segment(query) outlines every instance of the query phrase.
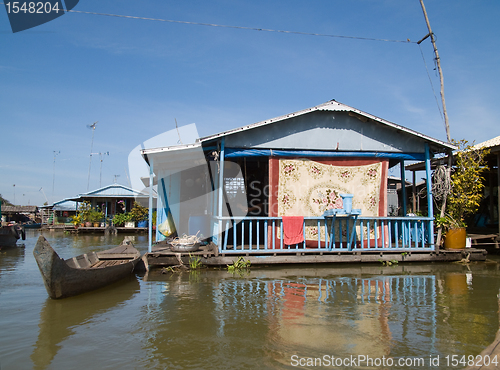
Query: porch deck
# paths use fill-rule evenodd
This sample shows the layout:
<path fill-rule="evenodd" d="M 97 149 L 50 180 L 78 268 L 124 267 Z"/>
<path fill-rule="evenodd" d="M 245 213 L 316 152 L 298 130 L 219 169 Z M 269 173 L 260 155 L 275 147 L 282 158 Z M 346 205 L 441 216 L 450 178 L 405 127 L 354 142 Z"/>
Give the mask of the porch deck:
<path fill-rule="evenodd" d="M 487 253 L 484 249 L 469 248 L 458 250 L 444 250 L 434 251 L 426 250 L 402 252 L 401 250 L 380 250 L 366 249 L 353 251 L 343 250 L 326 250 L 322 251 L 302 249 L 266 250 L 262 247 L 258 252 L 254 249 L 250 250 L 248 245 L 230 253 L 220 253 L 214 242 L 202 247 L 198 251 L 189 253 L 178 253 L 170 250 L 170 245 L 166 243 L 159 243 L 153 247 L 151 252 L 146 253 L 143 258 L 146 269 L 179 265 L 179 259 L 187 266 L 191 257 L 199 257 L 204 266 L 224 267 L 234 263 L 241 255 L 253 265 L 300 264 L 339 263 L 381 263 L 387 261 L 402 263 L 411 262 L 456 262 L 466 258 L 472 262 L 486 260 Z"/>

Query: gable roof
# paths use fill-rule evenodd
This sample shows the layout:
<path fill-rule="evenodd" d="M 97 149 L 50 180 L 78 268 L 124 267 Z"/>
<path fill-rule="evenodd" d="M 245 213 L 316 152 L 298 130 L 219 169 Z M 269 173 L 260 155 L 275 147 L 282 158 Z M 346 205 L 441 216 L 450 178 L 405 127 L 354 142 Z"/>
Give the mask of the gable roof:
<path fill-rule="evenodd" d="M 491 151 L 496 151 L 499 149 L 500 145 L 500 136 L 496 136 L 498 137 L 493 138 L 478 144 L 476 144 L 472 147 L 477 148 L 485 148 L 493 150 Z"/>
<path fill-rule="evenodd" d="M 101 198 L 118 197 L 130 198 L 141 197 L 147 197 L 150 195 L 143 192 L 130 188 L 126 186 L 115 183 L 86 193 L 79 194 L 76 198 L 96 198 L 103 197 Z"/>
<path fill-rule="evenodd" d="M 36 206 L 3 206 L 2 209 L 2 213 L 6 214 L 23 213 L 37 213 L 38 211 L 38 207 Z"/>
<path fill-rule="evenodd" d="M 301 116 L 309 113 L 321 111 L 340 112 L 347 112 L 350 116 L 354 116 L 364 122 L 372 121 L 386 126 L 387 127 L 420 139 L 428 143 L 432 151 L 437 152 L 442 152 L 457 149 L 454 145 L 431 137 L 405 127 L 383 119 L 336 101 L 332 100 L 325 103 L 309 108 L 270 119 L 247 125 L 237 128 L 201 138 L 198 141 L 202 143 L 229 136 L 242 132 L 265 126 L 292 118 Z"/>
<path fill-rule="evenodd" d="M 73 200 L 65 199 L 62 200 L 57 202 L 56 202 L 52 205 L 52 209 L 56 211 L 76 211 L 77 209 L 77 202 Z"/>

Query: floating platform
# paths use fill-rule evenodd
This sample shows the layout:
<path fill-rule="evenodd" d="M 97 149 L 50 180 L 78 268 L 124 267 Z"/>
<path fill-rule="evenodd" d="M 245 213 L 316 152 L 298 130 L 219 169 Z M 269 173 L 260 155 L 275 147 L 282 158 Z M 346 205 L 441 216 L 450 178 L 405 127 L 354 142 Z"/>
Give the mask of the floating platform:
<path fill-rule="evenodd" d="M 80 227 L 76 228 L 72 225 L 45 225 L 41 228 L 45 230 L 56 231 L 64 231 L 72 233 L 106 233 L 107 228 L 109 232 L 109 227 Z M 114 227 L 117 233 L 148 233 L 148 228 L 146 227 Z"/>
<path fill-rule="evenodd" d="M 458 262 L 466 259 L 471 262 L 480 261 L 485 261 L 487 257 L 487 251 L 483 249 L 469 248 L 458 250 L 418 251 L 373 251 L 368 250 L 364 251 L 327 251 L 287 250 L 275 251 L 271 250 L 253 251 L 247 253 L 243 250 L 238 253 L 219 253 L 216 245 L 212 243 L 201 247 L 198 251 L 187 253 L 173 252 L 167 243 L 157 243 L 152 250 L 143 256 L 143 260 L 146 270 L 156 267 L 165 267 L 179 265 L 181 262 L 187 266 L 191 257 L 200 258 L 200 262 L 207 266 L 225 266 L 233 264 L 239 257 L 243 257 L 253 265 L 305 264 L 336 263 L 379 263 L 388 261 L 406 262 Z"/>

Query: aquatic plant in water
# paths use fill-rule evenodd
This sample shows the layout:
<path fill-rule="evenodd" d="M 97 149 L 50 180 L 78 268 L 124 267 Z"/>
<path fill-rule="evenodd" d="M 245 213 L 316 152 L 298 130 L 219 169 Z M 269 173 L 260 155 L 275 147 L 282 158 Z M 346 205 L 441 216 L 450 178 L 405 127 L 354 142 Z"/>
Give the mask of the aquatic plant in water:
<path fill-rule="evenodd" d="M 251 264 L 252 263 L 248 260 L 246 260 L 242 257 L 240 257 L 232 264 L 234 265 L 227 265 L 228 272 L 234 273 L 245 269 L 249 269 Z"/>

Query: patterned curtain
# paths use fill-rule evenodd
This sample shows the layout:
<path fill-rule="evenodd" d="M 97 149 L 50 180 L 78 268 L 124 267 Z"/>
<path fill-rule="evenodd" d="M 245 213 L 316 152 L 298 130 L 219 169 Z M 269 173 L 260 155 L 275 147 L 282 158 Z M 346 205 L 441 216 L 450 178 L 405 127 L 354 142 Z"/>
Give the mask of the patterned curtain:
<path fill-rule="evenodd" d="M 320 162 L 307 159 L 280 159 L 274 162 L 275 200 L 276 204 L 277 216 L 321 216 L 326 210 L 334 208 L 343 208 L 341 194 L 353 194 L 352 209 L 361 209 L 362 216 L 386 216 L 386 193 L 387 161 L 377 160 L 325 160 Z M 306 221 L 306 240 L 317 240 L 317 229 L 316 222 L 312 221 L 309 225 Z M 321 240 L 325 240 L 322 229 L 321 231 Z"/>

